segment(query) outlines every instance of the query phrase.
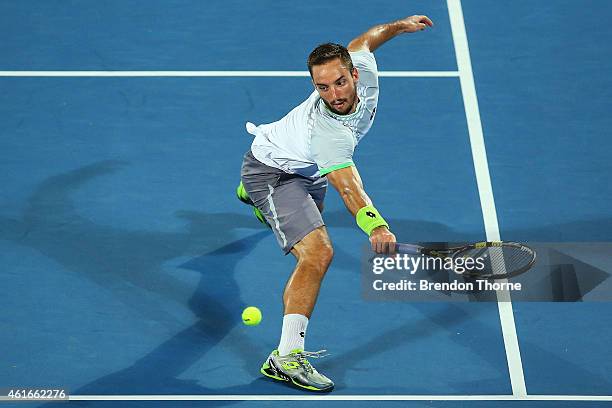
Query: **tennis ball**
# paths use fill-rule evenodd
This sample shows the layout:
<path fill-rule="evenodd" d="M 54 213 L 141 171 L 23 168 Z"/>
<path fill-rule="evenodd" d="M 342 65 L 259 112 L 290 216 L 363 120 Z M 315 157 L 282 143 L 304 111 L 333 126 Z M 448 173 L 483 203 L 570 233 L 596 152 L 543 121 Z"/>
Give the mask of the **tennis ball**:
<path fill-rule="evenodd" d="M 262 318 L 262 313 L 258 308 L 253 306 L 248 306 L 250 307 L 245 308 L 242 314 L 242 320 L 245 325 L 250 326 L 256 326 L 261 322 Z"/>

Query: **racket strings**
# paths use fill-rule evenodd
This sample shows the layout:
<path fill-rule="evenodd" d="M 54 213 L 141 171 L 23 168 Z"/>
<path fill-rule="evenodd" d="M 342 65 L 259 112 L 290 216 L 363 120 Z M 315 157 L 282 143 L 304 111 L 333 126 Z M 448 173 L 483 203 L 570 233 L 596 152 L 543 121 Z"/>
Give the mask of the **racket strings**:
<path fill-rule="evenodd" d="M 498 247 L 477 248 L 468 250 L 460 255 L 465 258 L 469 257 L 474 259 L 481 258 L 485 266 L 480 270 L 475 270 L 473 274 L 484 275 L 510 275 L 524 268 L 529 266 L 533 259 L 533 253 L 528 248 L 521 246 L 502 246 Z"/>

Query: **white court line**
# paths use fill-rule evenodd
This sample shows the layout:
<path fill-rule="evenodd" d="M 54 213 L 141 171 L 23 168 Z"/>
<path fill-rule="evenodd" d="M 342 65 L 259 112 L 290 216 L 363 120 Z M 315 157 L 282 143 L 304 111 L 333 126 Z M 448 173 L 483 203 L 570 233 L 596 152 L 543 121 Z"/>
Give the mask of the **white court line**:
<path fill-rule="evenodd" d="M 523 396 L 507 395 L 328 395 L 318 395 L 308 394 L 306 395 L 69 395 L 68 400 L 73 401 L 294 401 L 317 400 L 340 401 L 461 401 L 612 401 L 612 395 L 527 395 Z M 18 401 L 2 395 L 0 401 Z"/>
<path fill-rule="evenodd" d="M 0 71 L 0 77 L 309 77 L 309 71 Z M 458 71 L 382 71 L 378 73 L 380 77 L 459 77 Z"/>
<path fill-rule="evenodd" d="M 200 401 L 299 401 L 305 400 L 366 401 L 491 401 L 612 401 L 612 396 L 584 395 L 530 395 L 526 396 L 504 395 L 314 395 L 309 395 L 70 395 L 68 400 L 79 401 L 110 400 L 117 401 L 139 400 L 158 401 L 181 401 L 185 400 Z"/>
<path fill-rule="evenodd" d="M 470 56 L 464 19 L 462 11 L 461 0 L 447 0 L 448 9 L 460 80 L 476 176 L 487 240 L 492 241 L 500 241 L 500 235 L 486 152 L 481 121 Z M 518 340 L 510 296 L 508 291 L 497 291 L 499 313 L 507 360 L 513 395 L 519 397 L 525 397 L 527 393 Z"/>

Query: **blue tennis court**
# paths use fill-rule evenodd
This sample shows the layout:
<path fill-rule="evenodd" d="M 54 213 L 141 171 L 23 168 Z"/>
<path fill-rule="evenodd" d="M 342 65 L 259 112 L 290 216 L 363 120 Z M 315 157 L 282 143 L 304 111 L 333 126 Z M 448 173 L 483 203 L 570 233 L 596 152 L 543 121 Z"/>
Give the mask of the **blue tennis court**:
<path fill-rule="evenodd" d="M 223 1 L 109 1 L 105 2 L 29 1 L 0 3 L 0 227 L 0 363 L 0 388 L 67 388 L 75 406 L 305 406 L 516 407 L 612 407 L 611 302 L 544 303 L 369 302 L 363 299 L 360 276 L 361 247 L 368 242 L 334 189 L 329 188 L 324 216 L 335 250 L 308 332 L 307 349 L 326 349 L 332 354 L 315 365 L 337 383 L 333 394 L 317 397 L 264 379 L 258 371 L 264 359 L 277 344 L 282 322 L 282 290 L 295 262 L 291 256 L 283 257 L 273 236 L 235 196 L 242 157 L 253 139 L 244 129 L 245 122 L 268 123 L 280 118 L 312 92 L 304 61 L 312 48 L 328 40 L 345 44 L 372 25 L 413 14 L 426 14 L 436 23 L 433 29 L 396 38 L 376 52 L 381 88 L 376 123 L 356 151 L 355 161 L 369 193 L 400 240 L 408 242 L 494 239 L 557 242 L 612 241 L 611 151 L 612 59 L 612 4 L 604 0 L 577 2 L 566 0 L 495 2 L 467 0 L 396 2 L 353 1 L 296 3 Z M 243 326 L 239 314 L 247 305 L 258 305 L 265 317 L 258 327 Z M 57 406 L 38 401 L 17 406 Z"/>

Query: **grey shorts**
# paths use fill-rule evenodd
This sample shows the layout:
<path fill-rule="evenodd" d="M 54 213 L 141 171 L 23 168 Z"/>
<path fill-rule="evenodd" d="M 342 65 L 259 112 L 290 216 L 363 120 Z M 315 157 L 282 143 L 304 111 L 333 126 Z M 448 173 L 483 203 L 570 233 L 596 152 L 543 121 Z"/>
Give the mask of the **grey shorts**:
<path fill-rule="evenodd" d="M 249 196 L 259 210 L 264 214 L 274 233 L 278 242 L 285 254 L 289 253 L 293 247 L 308 234 L 324 224 L 317 204 L 322 205 L 327 187 L 327 181 L 324 177 L 314 180 L 293 174 L 289 174 L 279 169 L 268 166 L 258 161 L 249 150 L 245 155 L 241 170 L 241 180 Z"/>

